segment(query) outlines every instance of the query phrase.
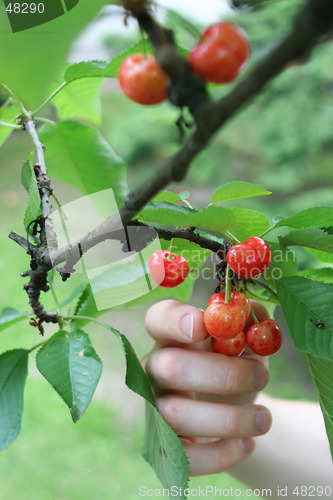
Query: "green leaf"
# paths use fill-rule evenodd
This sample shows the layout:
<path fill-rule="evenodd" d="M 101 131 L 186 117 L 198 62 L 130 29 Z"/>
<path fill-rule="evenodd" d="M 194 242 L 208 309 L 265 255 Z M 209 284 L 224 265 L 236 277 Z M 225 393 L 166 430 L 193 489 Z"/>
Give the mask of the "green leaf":
<path fill-rule="evenodd" d="M 189 34 L 194 38 L 195 42 L 200 38 L 200 33 L 195 25 L 186 17 L 185 17 L 175 10 L 170 8 L 166 8 L 167 20 L 168 24 L 170 24 L 171 28 L 174 32 L 178 32 L 179 29 L 182 29 Z"/>
<path fill-rule="evenodd" d="M 333 299 L 333 285 L 312 281 L 302 277 L 284 277 L 276 282 L 277 290 L 282 309 L 288 325 L 290 333 L 297 348 L 304 352 L 327 359 L 333 360 L 333 311 L 332 307 Z M 322 327 L 318 327 L 321 323 Z"/>
<path fill-rule="evenodd" d="M 236 208 L 228 208 L 236 217 L 236 223 L 232 226 L 231 231 L 232 234 L 241 241 L 245 240 L 251 236 L 260 236 L 269 226 L 269 222 L 266 216 L 259 212 L 248 209 Z"/>
<path fill-rule="evenodd" d="M 22 183 L 28 192 L 28 205 L 24 217 L 24 223 L 26 229 L 31 221 L 36 219 L 41 213 L 42 209 L 41 205 L 41 201 L 36 178 L 31 162 L 28 160 L 22 165 L 21 179 Z"/>
<path fill-rule="evenodd" d="M 333 265 L 333 255 L 327 252 L 324 252 L 322 251 L 309 248 L 306 248 L 306 251 L 310 254 L 317 259 L 322 262 L 328 263 L 332 263 Z"/>
<path fill-rule="evenodd" d="M 68 66 L 64 74 L 65 82 L 69 83 L 79 79 L 92 77 L 96 78 L 105 76 L 105 69 L 108 63 L 105 61 L 92 60 L 90 61 L 83 61 L 78 63 L 74 63 Z"/>
<path fill-rule="evenodd" d="M 154 469 L 164 488 L 173 491 L 171 488 L 176 486 L 179 493 L 176 498 L 187 499 L 183 492 L 188 488 L 188 483 L 189 463 L 182 444 L 168 424 L 163 419 L 156 408 L 146 402 L 146 423 L 144 441 L 142 449 L 142 454 L 145 459 Z"/>
<path fill-rule="evenodd" d="M 185 226 L 192 225 L 188 222 L 191 220 L 191 216 L 197 213 L 197 211 L 188 207 L 183 206 L 168 202 L 158 201 L 152 201 L 147 204 L 140 214 L 140 218 L 148 222 L 153 222 L 164 225 L 179 226 Z"/>
<path fill-rule="evenodd" d="M 73 121 L 66 121 L 51 125 L 44 125 L 40 131 L 40 139 L 46 145 L 45 156 L 46 162 L 50 176 L 55 177 L 74 186 L 86 194 L 94 193 L 105 189 L 112 188 L 119 207 L 127 190 L 125 172 L 126 167 L 125 162 L 118 157 L 114 151 L 97 130 L 87 125 Z"/>
<path fill-rule="evenodd" d="M 210 203 L 216 203 L 220 202 L 225 201 L 255 197 L 269 195 L 271 194 L 271 192 L 258 185 L 246 182 L 234 181 L 223 185 L 216 190 L 211 199 Z"/>
<path fill-rule="evenodd" d="M 174 226 L 191 226 L 212 231 L 224 232 L 236 224 L 236 219 L 231 209 L 213 206 L 206 207 L 199 212 L 191 208 L 166 202 L 149 202 L 140 214 L 141 218 L 145 221 Z"/>
<path fill-rule="evenodd" d="M 333 207 L 327 206 L 319 206 L 317 207 L 313 207 L 302 211 L 296 214 L 291 217 L 283 219 L 277 223 L 276 227 L 280 227 L 285 226 L 294 227 L 300 229 L 304 228 L 315 227 L 319 228 L 332 226 L 333 216 Z"/>
<path fill-rule="evenodd" d="M 20 433 L 23 408 L 23 396 L 26 378 L 28 371 L 28 357 L 29 351 L 22 349 L 15 349 L 4 353 L 0 355 L 0 451 L 10 446 Z"/>
<path fill-rule="evenodd" d="M 279 237 L 279 240 L 281 244 L 289 246 L 302 246 L 312 248 L 329 253 L 333 253 L 333 236 L 320 229 L 316 228 L 306 228 L 293 231 L 289 232 L 287 235 Z"/>
<path fill-rule="evenodd" d="M 16 107 L 9 99 L 0 109 L 0 147 L 6 141 L 14 130 L 15 129 L 7 127 L 1 125 L 1 122 L 12 124 L 18 124 L 14 120 L 16 116 L 20 115 L 20 108 Z"/>
<path fill-rule="evenodd" d="M 165 191 L 160 191 L 153 199 L 153 201 L 158 201 L 162 202 L 175 203 L 183 202 L 183 198 L 179 195 L 170 191 L 164 190 Z"/>
<path fill-rule="evenodd" d="M 156 407 L 156 403 L 149 380 L 132 346 L 126 337 L 126 336 L 115 330 L 114 330 L 122 346 L 126 360 L 126 376 L 125 380 L 127 387 L 145 399 L 152 406 Z"/>
<path fill-rule="evenodd" d="M 124 59 L 129 56 L 138 52 L 142 52 L 143 43 L 145 47 L 146 53 L 153 53 L 154 51 L 152 46 L 148 39 L 144 39 L 135 43 L 119 54 L 117 54 L 108 64 L 104 61 L 87 61 L 73 64 L 68 67 L 65 72 L 65 81 L 70 82 L 81 78 L 111 77 L 116 78 L 118 75 L 119 68 Z"/>
<path fill-rule="evenodd" d="M 333 457 L 333 391 L 332 387 L 333 373 L 333 362 L 310 355 L 307 355 L 310 370 L 319 396 L 319 400 L 325 423 L 327 435 L 329 440 L 332 457 Z"/>
<path fill-rule="evenodd" d="M 64 331 L 60 331 L 53 335 L 42 347 L 38 352 L 36 358 L 37 367 L 41 374 L 45 377 L 66 403 L 71 413 L 74 423 L 82 417 L 90 402 L 96 388 L 102 372 L 102 362 L 94 350 L 87 334 L 80 330 L 76 330 L 70 333 Z"/>
<path fill-rule="evenodd" d="M 92 294 L 92 292 L 90 284 L 89 284 L 84 287 L 84 288 L 79 296 L 74 312 L 74 315 L 86 315 L 82 310 L 88 299 Z M 90 316 L 90 314 L 87 315 Z"/>
<path fill-rule="evenodd" d="M 333 285 L 333 268 L 331 267 L 325 267 L 327 268 L 306 269 L 298 272 L 298 276 L 302 276 L 315 281 L 319 281 L 325 283 L 332 283 Z"/>
<path fill-rule="evenodd" d="M 205 230 L 212 231 L 216 231 L 222 233 L 235 226 L 236 219 L 232 209 L 228 209 L 212 205 L 204 208 L 199 212 L 192 216 L 191 222 L 187 225 L 200 228 Z"/>
<path fill-rule="evenodd" d="M 155 52 L 150 41 L 146 38 L 135 43 L 124 51 L 116 56 L 110 61 L 106 67 L 104 76 L 109 77 L 117 78 L 118 76 L 119 69 L 124 59 L 138 52 L 143 52 L 143 43 L 147 54 L 151 54 Z"/>
<path fill-rule="evenodd" d="M 28 317 L 28 313 L 26 312 L 22 313 L 18 312 L 15 308 L 7 307 L 2 310 L 2 311 L 0 315 L 0 332 L 8 327 L 9 327 L 18 322 L 19 322 Z"/>
<path fill-rule="evenodd" d="M 156 404 L 149 380 L 133 348 L 127 338 L 118 331 L 112 328 L 113 333 L 116 334 L 123 348 L 126 359 L 126 383 L 127 387 L 145 399 L 146 403 L 146 425 L 144 441 L 142 451 L 143 456 L 154 469 L 164 488 L 169 489 L 173 486 L 183 490 L 188 486 L 188 460 L 181 442 L 179 438 L 173 430 L 163 419 L 159 412 L 157 411 Z M 186 498 L 182 496 L 179 498 Z"/>
<path fill-rule="evenodd" d="M 101 125 L 101 111 L 100 92 L 103 81 L 100 77 L 95 79 L 86 79 L 75 81 L 64 87 L 60 93 L 52 100 L 57 109 L 59 120 L 76 119 L 85 121 L 95 125 Z"/>

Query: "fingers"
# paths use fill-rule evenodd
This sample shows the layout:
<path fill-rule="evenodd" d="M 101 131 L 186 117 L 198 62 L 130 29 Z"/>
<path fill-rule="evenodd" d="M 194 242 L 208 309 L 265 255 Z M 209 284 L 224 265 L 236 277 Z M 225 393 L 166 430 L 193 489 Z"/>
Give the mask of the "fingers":
<path fill-rule="evenodd" d="M 258 436 L 267 432 L 271 425 L 271 414 L 264 406 L 256 405 L 232 405 L 198 401 L 175 395 L 157 398 L 157 406 L 159 411 L 168 424 L 173 428 L 176 433 L 182 436 L 214 438 L 238 438 Z"/>
<path fill-rule="evenodd" d="M 152 354 L 147 363 L 146 370 L 154 386 L 162 390 L 195 391 L 209 394 L 228 395 L 259 391 L 267 384 L 269 375 L 264 365 L 259 361 L 234 357 L 228 357 L 217 353 L 187 350 L 174 347 L 167 347 Z"/>
<path fill-rule="evenodd" d="M 219 473 L 237 465 L 248 457 L 253 451 L 255 447 L 254 439 L 249 438 L 242 439 L 223 439 L 215 441 L 211 443 L 202 443 L 188 442 L 188 440 L 184 440 L 184 449 L 189 459 L 190 465 L 190 476 L 195 476 Z"/>
<path fill-rule="evenodd" d="M 191 305 L 182 303 L 174 300 L 164 300 L 153 305 L 147 312 L 145 320 L 145 325 L 148 332 L 160 345 L 172 345 L 176 342 L 185 343 L 189 344 L 193 342 L 198 342 L 204 340 L 207 335 L 204 324 L 202 311 Z"/>

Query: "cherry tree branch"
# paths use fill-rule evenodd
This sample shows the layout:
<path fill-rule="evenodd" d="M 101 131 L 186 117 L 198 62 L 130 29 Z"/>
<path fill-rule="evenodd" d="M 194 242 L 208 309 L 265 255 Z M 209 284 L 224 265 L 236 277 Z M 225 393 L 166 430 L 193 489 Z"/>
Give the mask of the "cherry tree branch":
<path fill-rule="evenodd" d="M 42 322 L 48 322 L 57 323 L 59 319 L 58 313 L 46 311 L 40 301 L 40 297 L 41 291 L 47 292 L 49 289 L 47 282 L 47 274 L 50 269 L 50 266 L 44 264 L 45 254 L 49 261 L 49 250 L 57 250 L 57 243 L 50 215 L 52 208 L 50 197 L 52 193 L 46 167 L 44 155 L 44 146 L 39 139 L 34 121 L 29 117 L 24 125 L 34 144 L 37 156 L 38 163 L 34 164 L 34 171 L 36 178 L 40 196 L 42 208 L 42 216 L 36 221 L 40 228 L 39 237 L 40 241 L 40 245 L 30 245 L 29 241 L 11 232 L 9 237 L 25 248 L 27 252 L 31 257 L 30 270 L 22 274 L 23 278 L 27 276 L 30 278 L 28 283 L 23 286 L 28 295 L 29 299 L 29 303 L 34 313 L 39 320 L 37 324 L 42 334 L 43 333 Z"/>
<path fill-rule="evenodd" d="M 220 129 L 243 107 L 251 101 L 271 80 L 288 67 L 289 63 L 308 57 L 314 47 L 333 27 L 333 3 L 326 0 L 308 0 L 293 21 L 290 33 L 283 39 L 242 78 L 233 88 L 229 94 L 217 102 L 211 102 L 202 81 L 192 73 L 187 62 L 178 55 L 171 34 L 157 23 L 145 7 L 137 12 L 137 8 L 132 12 L 149 37 L 155 49 L 158 62 L 171 79 L 171 94 L 178 106 L 188 106 L 196 120 L 196 130 L 179 151 L 173 156 L 147 181 L 137 189 L 128 194 L 119 212 L 125 228 L 150 200 L 171 183 L 182 181 L 186 175 L 193 159 L 201 153 Z M 112 235 L 119 219 L 112 215 L 93 231 L 89 233 L 78 242 L 73 243 L 71 248 L 62 249 L 55 253 L 54 258 L 57 263 L 67 260 L 74 264 L 77 260 L 79 243 L 83 253 Z"/>

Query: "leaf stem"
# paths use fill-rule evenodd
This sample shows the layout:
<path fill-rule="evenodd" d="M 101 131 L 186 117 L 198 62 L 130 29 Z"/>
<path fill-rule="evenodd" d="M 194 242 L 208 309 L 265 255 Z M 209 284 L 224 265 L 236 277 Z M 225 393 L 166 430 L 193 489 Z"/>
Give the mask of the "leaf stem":
<path fill-rule="evenodd" d="M 257 284 L 266 290 L 279 301 L 278 295 L 267 285 L 262 282 L 258 281 L 255 281 L 256 285 Z"/>
<path fill-rule="evenodd" d="M 48 124 L 55 125 L 55 122 L 52 120 L 42 117 L 35 116 L 34 119 L 35 121 L 39 123 L 43 123 Z"/>
<path fill-rule="evenodd" d="M 68 83 L 69 82 L 65 81 L 43 102 L 40 106 L 33 111 L 31 113 L 32 116 L 36 115 L 38 113 L 55 97 Z"/>
<path fill-rule="evenodd" d="M 91 321 L 105 328 L 110 331 L 114 334 L 118 336 L 120 335 L 120 332 L 104 322 L 91 317 L 78 315 L 79 316 L 64 316 L 61 318 L 65 321 L 70 320 L 72 320 L 70 321 L 82 319 L 80 320 L 86 320 Z"/>
<path fill-rule="evenodd" d="M 29 352 L 28 350 L 29 354 L 35 350 L 36 349 L 45 344 L 45 340 L 44 342 L 42 342 L 38 344 L 37 344 L 30 349 L 29 348 Z"/>
<path fill-rule="evenodd" d="M 8 123 L 4 122 L 0 120 L 0 126 L 3 126 L 8 128 L 17 129 L 22 129 L 22 126 L 20 125 Z"/>

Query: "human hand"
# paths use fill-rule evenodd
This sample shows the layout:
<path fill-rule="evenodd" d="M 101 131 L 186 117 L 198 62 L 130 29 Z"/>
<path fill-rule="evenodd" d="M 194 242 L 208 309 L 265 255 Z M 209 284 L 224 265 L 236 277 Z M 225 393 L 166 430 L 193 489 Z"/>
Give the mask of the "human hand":
<path fill-rule="evenodd" d="M 143 363 L 154 388 L 158 410 L 166 421 L 181 438 L 190 462 L 190 476 L 222 472 L 240 463 L 252 453 L 255 445 L 253 437 L 267 433 L 271 424 L 271 414 L 264 406 L 253 404 L 256 395 L 266 384 L 269 379 L 264 357 L 260 360 L 251 352 L 247 352 L 240 357 L 233 358 L 211 352 L 210 347 L 210 340 L 204 327 L 203 312 L 191 305 L 178 302 L 174 300 L 166 300 L 155 304 L 146 312 L 145 327 L 156 343 L 153 349 L 144 359 Z M 252 306 L 257 317 L 261 320 L 268 316 L 266 310 L 258 303 L 252 302 Z M 247 327 L 254 322 L 250 316 Z"/>

